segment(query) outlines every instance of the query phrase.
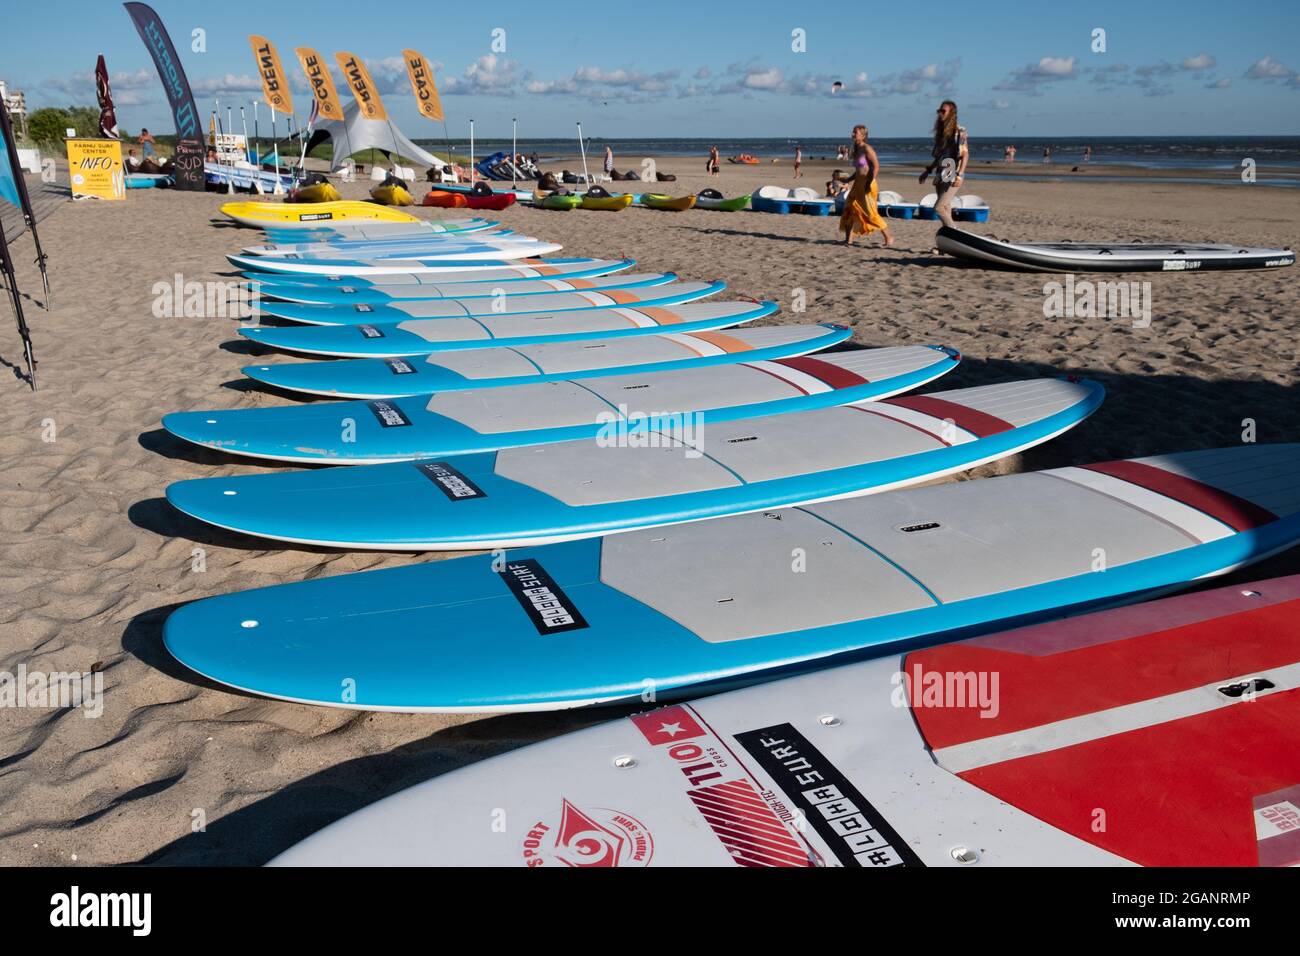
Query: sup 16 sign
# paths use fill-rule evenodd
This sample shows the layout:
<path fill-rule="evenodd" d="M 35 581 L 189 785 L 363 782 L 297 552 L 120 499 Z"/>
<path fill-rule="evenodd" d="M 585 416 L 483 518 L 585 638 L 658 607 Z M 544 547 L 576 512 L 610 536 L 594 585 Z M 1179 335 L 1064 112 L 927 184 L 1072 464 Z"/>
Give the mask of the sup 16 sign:
<path fill-rule="evenodd" d="M 94 197 L 109 200 L 122 200 L 125 196 L 125 184 L 120 141 L 104 139 L 68 139 L 67 146 L 72 198 Z"/>

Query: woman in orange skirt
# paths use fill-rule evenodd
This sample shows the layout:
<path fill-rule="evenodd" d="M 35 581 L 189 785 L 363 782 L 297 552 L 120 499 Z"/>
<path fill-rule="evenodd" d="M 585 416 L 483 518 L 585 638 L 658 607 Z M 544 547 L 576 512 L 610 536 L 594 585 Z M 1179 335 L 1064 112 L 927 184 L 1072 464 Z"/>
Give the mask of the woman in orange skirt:
<path fill-rule="evenodd" d="M 851 150 L 854 167 L 854 178 L 844 206 L 839 226 L 845 235 L 845 246 L 852 245 L 855 234 L 868 235 L 879 230 L 882 234 L 886 248 L 893 242 L 887 223 L 879 213 L 877 206 L 879 161 L 874 150 L 867 141 L 867 126 L 859 124 L 852 131 L 853 143 Z"/>

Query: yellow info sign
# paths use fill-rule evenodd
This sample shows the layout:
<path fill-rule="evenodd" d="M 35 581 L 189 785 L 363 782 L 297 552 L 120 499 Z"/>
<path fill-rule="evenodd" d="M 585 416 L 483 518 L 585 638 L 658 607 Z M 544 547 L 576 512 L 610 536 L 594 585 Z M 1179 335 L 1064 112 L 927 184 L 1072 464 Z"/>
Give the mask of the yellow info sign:
<path fill-rule="evenodd" d="M 68 139 L 67 144 L 71 189 L 74 198 L 93 197 L 110 200 L 119 200 L 125 198 L 125 184 L 120 141 L 104 139 Z"/>

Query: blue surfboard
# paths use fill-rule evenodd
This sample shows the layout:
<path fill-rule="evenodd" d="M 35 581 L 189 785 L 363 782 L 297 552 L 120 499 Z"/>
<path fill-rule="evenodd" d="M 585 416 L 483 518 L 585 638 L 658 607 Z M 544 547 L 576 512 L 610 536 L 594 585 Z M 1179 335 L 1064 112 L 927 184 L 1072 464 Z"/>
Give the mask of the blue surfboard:
<path fill-rule="evenodd" d="M 843 342 L 851 333 L 846 327 L 827 323 L 801 326 L 769 326 L 696 333 L 678 333 L 545 343 L 512 347 L 489 347 L 432 354 L 416 358 L 364 359 L 261 364 L 242 368 L 244 374 L 257 382 L 291 392 L 339 398 L 375 399 L 566 380 L 774 360 L 816 352 Z"/>
<path fill-rule="evenodd" d="M 389 464 L 182 481 L 167 488 L 167 499 L 180 511 L 219 527 L 297 544 L 412 551 L 503 548 L 567 540 L 877 492 L 927 481 L 1021 452 L 1074 427 L 1099 406 L 1104 390 L 1092 382 L 1040 379 L 733 421 L 705 423 L 692 415 L 652 416 L 646 428 L 608 412 L 596 439 L 507 449 L 490 453 Z"/>
<path fill-rule="evenodd" d="M 332 287 L 300 285 L 262 284 L 259 290 L 262 299 L 308 304 L 353 306 L 362 304 L 375 305 L 429 299 L 486 299 L 583 291 L 646 289 L 676 282 L 680 278 L 674 273 L 629 273 L 587 278 L 559 278 L 514 279 L 498 282 L 474 281 L 418 285 L 354 286 Z"/>
<path fill-rule="evenodd" d="M 372 278 L 337 274 L 323 275 L 295 275 L 253 271 L 241 272 L 244 278 L 261 283 L 265 287 L 273 286 L 360 287 L 386 287 L 394 285 L 420 286 L 454 282 L 504 282 L 516 279 L 560 278 L 573 279 L 608 275 L 632 269 L 637 263 L 634 259 L 616 259 L 543 257 L 493 265 L 467 264 L 462 270 L 435 274 L 410 273 Z"/>
<path fill-rule="evenodd" d="M 706 331 L 744 324 L 774 313 L 778 308 L 775 302 L 713 302 L 664 307 L 622 307 L 573 312 L 541 312 L 456 318 L 415 319 L 394 324 L 283 328 L 266 327 L 240 328 L 239 334 L 259 344 L 290 352 L 345 358 L 378 357 L 405 357 L 491 345 L 512 346 L 584 339 L 635 337 L 672 331 L 681 332 Z"/>
<path fill-rule="evenodd" d="M 596 438 L 605 426 L 602 419 L 613 412 L 631 428 L 651 428 L 652 416 L 698 415 L 703 425 L 886 398 L 926 384 L 957 367 L 958 354 L 942 347 L 910 346 L 846 351 L 829 355 L 610 376 L 585 382 L 580 379 L 462 391 L 402 399 L 307 404 L 295 406 L 172 413 L 161 424 L 174 435 L 198 445 L 240 456 L 313 464 L 368 464 L 423 458 L 437 458 L 562 441 Z"/>
<path fill-rule="evenodd" d="M 494 287 L 496 295 L 477 296 L 467 301 L 459 299 L 422 299 L 372 304 L 361 303 L 344 305 L 273 302 L 260 304 L 261 313 L 303 324 L 321 326 L 391 325 L 414 319 L 488 317 L 543 312 L 548 313 L 577 312 L 625 306 L 640 308 L 666 307 L 705 299 L 726 290 L 726 282 L 679 282 L 636 289 L 614 289 L 508 295 L 499 287 Z"/>
<path fill-rule="evenodd" d="M 569 543 L 314 580 L 209 598 L 178 609 L 166 622 L 163 641 L 172 655 L 194 672 L 228 686 L 280 699 L 355 709 L 446 712 L 561 709 L 606 701 L 668 699 L 939 641 L 957 639 L 1152 595 L 1268 557 L 1300 541 L 1300 445 L 1255 444 L 966 481 Z"/>

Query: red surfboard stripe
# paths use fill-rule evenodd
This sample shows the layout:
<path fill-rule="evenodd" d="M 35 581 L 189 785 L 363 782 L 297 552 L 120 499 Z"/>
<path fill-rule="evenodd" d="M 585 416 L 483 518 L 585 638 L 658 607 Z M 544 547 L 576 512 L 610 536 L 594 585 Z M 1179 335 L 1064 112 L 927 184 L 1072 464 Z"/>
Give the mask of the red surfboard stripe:
<path fill-rule="evenodd" d="M 1300 661 L 1300 598 L 1112 641 L 1049 653 L 1018 653 L 970 642 L 944 645 L 910 653 L 904 663 L 914 715 L 926 742 L 935 750 L 1052 723 L 1197 688 L 1232 676 L 1261 672 Z M 993 718 L 981 717 L 978 706 L 915 706 L 919 688 L 913 686 L 917 666 L 923 674 L 973 674 L 998 675 L 998 712 Z"/>
<path fill-rule="evenodd" d="M 880 404 L 907 408 L 943 420 L 951 419 L 957 426 L 981 438 L 1008 431 L 1014 428 L 1012 424 L 997 417 L 957 403 L 948 401 L 931 396 L 905 396 L 883 400 Z"/>
<path fill-rule="evenodd" d="M 717 837 L 741 865 L 793 866 L 812 866 L 805 849 L 793 838 L 749 784 L 742 780 L 693 790 L 688 795 Z M 750 818 L 765 815 L 764 830 L 774 826 L 780 829 L 780 834 L 762 832 L 751 823 Z M 766 814 L 757 814 L 757 808 L 761 805 Z M 748 806 L 751 810 L 739 810 Z"/>
<path fill-rule="evenodd" d="M 1276 520 L 1278 516 L 1253 502 L 1199 481 L 1169 472 L 1157 467 L 1134 461 L 1120 460 L 1079 466 L 1120 479 L 1173 499 L 1211 516 L 1239 532 L 1248 530 Z"/>
<path fill-rule="evenodd" d="M 1251 866 L 1260 863 L 1253 799 L 1300 781 L 1300 689 L 1267 694 L 1252 701 L 1057 750 L 1011 760 L 961 773 L 965 780 L 1067 833 L 1142 865 L 1177 866 Z"/>
<path fill-rule="evenodd" d="M 775 364 L 783 365 L 812 376 L 834 389 L 844 388 L 867 384 L 869 380 L 853 372 L 828 362 L 807 356 L 773 360 Z"/>

